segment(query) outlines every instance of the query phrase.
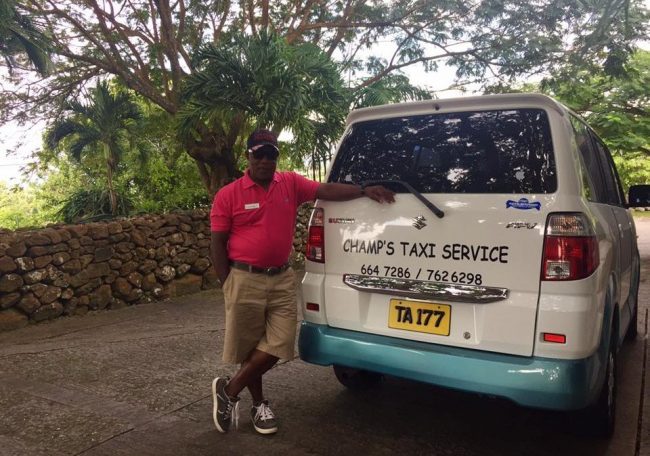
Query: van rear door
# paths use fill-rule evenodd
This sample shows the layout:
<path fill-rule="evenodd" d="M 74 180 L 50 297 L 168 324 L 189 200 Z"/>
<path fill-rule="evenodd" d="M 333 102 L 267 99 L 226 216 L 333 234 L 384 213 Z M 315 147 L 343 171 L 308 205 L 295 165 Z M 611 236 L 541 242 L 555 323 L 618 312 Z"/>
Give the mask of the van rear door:
<path fill-rule="evenodd" d="M 395 203 L 382 205 L 363 199 L 346 202 L 317 202 L 324 212 L 325 264 L 325 311 L 328 324 L 334 327 L 432 343 L 527 356 L 533 351 L 545 219 L 553 204 L 557 183 L 549 123 L 546 112 L 541 109 L 510 109 L 501 110 L 427 114 L 357 122 L 347 129 L 329 175 L 330 182 L 366 183 L 379 181 L 397 193 Z M 421 201 L 423 197 L 445 213 L 442 217 Z"/>

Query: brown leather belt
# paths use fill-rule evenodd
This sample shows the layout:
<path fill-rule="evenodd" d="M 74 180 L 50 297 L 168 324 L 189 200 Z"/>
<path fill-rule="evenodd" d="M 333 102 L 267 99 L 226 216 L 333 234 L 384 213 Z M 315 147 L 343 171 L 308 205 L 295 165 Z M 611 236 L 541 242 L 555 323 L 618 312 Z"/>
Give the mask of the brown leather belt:
<path fill-rule="evenodd" d="M 246 271 L 253 273 L 258 273 L 265 274 L 270 276 L 279 274 L 285 271 L 290 267 L 289 263 L 286 263 L 278 267 L 272 267 L 264 268 L 251 265 L 243 262 L 235 261 L 230 261 L 230 266 L 233 268 Z"/>

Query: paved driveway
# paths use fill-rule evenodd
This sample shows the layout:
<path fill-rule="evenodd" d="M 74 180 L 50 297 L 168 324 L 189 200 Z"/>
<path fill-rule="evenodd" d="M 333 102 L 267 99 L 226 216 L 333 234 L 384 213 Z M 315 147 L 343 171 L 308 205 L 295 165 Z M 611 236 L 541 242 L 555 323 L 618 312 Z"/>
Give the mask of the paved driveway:
<path fill-rule="evenodd" d="M 645 335 L 650 289 L 650 218 L 638 222 L 643 261 L 639 339 L 624 346 L 621 358 L 618 428 L 611 441 L 594 441 L 575 432 L 575 416 L 524 409 L 500 400 L 447 391 L 426 385 L 389 377 L 381 389 L 370 393 L 352 394 L 337 383 L 330 369 L 305 364 L 296 359 L 279 365 L 267 375 L 266 392 L 281 420 L 281 429 L 276 436 L 264 437 L 254 434 L 248 416 L 250 401 L 246 395 L 242 399 L 241 430 L 227 435 L 216 433 L 211 418 L 210 382 L 217 373 L 228 373 L 217 355 L 223 339 L 223 313 L 221 296 L 213 291 L 169 301 L 74 317 L 0 334 L 0 455 L 13 455 L 390 455 L 394 454 L 435 455 L 624 455 L 650 454 L 650 382 L 644 381 L 647 352 Z"/>

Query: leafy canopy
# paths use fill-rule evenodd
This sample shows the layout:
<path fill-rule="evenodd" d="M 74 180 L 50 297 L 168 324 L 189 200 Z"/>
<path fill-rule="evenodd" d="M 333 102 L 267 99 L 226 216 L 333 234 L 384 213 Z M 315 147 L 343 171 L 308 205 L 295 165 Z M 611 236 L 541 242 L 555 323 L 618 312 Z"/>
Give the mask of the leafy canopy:
<path fill-rule="evenodd" d="M 57 68 L 49 79 L 13 92 L 0 92 L 0 122 L 13 118 L 30 119 L 40 116 L 53 117 L 66 99 L 74 98 L 84 85 L 98 76 L 114 75 L 127 87 L 173 115 L 184 109 L 182 91 L 185 77 L 204 71 L 201 60 L 192 57 L 209 44 L 228 46 L 236 33 L 263 39 L 269 31 L 285 39 L 289 46 L 314 45 L 339 65 L 339 72 L 348 74 L 352 98 L 366 104 L 383 98 L 364 90 L 408 66 L 421 65 L 425 71 L 434 71 L 442 64 L 455 65 L 459 79 L 485 81 L 485 76 L 493 76 L 509 83 L 513 78 L 578 64 L 605 67 L 612 73 L 622 68 L 637 39 L 647 36 L 647 16 L 642 0 L 542 0 L 531 2 L 516 0 L 486 0 L 478 2 L 403 0 L 288 1 L 248 0 L 242 2 L 191 0 L 124 1 L 120 0 L 30 0 L 30 16 L 42 23 L 50 36 Z M 231 151 L 238 140 L 232 134 L 245 135 L 244 120 L 227 112 L 215 116 L 212 125 L 205 119 L 202 127 L 194 126 L 196 136 L 182 146 L 196 160 L 204 185 L 213 191 L 219 180 L 236 173 L 236 158 Z M 286 117 L 278 123 L 286 123 L 309 140 L 318 123 L 328 125 L 330 118 L 308 117 L 300 122 L 289 122 Z M 284 101 L 274 100 L 277 105 L 255 111 L 245 116 L 263 119 L 268 113 L 282 115 Z M 389 55 L 385 58 L 365 58 L 366 51 L 381 46 Z M 271 67 L 267 69 L 273 76 L 286 69 Z M 326 90 L 319 94 L 323 99 L 330 93 Z M 225 122 L 230 124 L 228 128 L 218 125 Z"/>
<path fill-rule="evenodd" d="M 624 66 L 623 71 L 612 75 L 604 69 L 599 70 L 593 67 L 572 67 L 556 73 L 538 84 L 532 83 L 513 85 L 494 85 L 487 92 L 543 92 L 556 98 L 583 117 L 605 142 L 612 153 L 621 179 L 626 190 L 632 184 L 650 183 L 650 51 L 637 50 Z"/>
<path fill-rule="evenodd" d="M 609 148 L 620 154 L 643 153 L 650 159 L 650 52 L 639 50 L 632 57 L 629 62 L 625 64 L 624 73 L 612 76 L 605 73 L 579 68 L 572 71 L 565 71 L 545 81 L 542 86 L 543 90 L 561 100 L 577 112 L 581 113 L 590 124 L 607 141 Z"/>
<path fill-rule="evenodd" d="M 211 125 L 223 125 L 223 135 L 234 134 L 242 136 L 256 128 L 270 128 L 277 132 L 287 129 L 295 136 L 297 148 L 310 150 L 339 135 L 342 128 L 342 121 L 349 105 L 348 91 L 344 88 L 338 67 L 315 45 L 308 43 L 289 45 L 286 40 L 274 34 L 263 32 L 257 37 L 237 34 L 217 45 L 209 44 L 196 54 L 196 72 L 186 78 L 184 95 L 187 100 L 179 115 L 181 134 L 190 135 L 196 122 L 205 122 Z M 233 132 L 228 131 L 234 118 L 240 119 L 241 131 Z"/>
<path fill-rule="evenodd" d="M 33 17 L 27 14 L 15 0 L 0 0 L 0 55 L 10 72 L 17 68 L 22 69 L 27 69 L 26 64 L 30 64 L 42 75 L 47 75 L 51 68 L 51 62 L 49 54 L 50 49 L 47 37 L 36 25 Z"/>

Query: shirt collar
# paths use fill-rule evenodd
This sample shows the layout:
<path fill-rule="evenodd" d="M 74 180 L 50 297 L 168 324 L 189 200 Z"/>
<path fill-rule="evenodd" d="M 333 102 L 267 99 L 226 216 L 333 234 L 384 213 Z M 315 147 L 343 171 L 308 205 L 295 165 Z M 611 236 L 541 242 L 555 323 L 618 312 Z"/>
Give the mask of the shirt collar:
<path fill-rule="evenodd" d="M 243 188 L 248 189 L 256 185 L 258 185 L 250 178 L 249 174 L 249 170 L 247 169 L 244 174 L 242 178 L 243 180 Z M 280 178 L 278 172 L 275 172 L 273 178 L 273 182 L 276 183 L 280 181 Z"/>

